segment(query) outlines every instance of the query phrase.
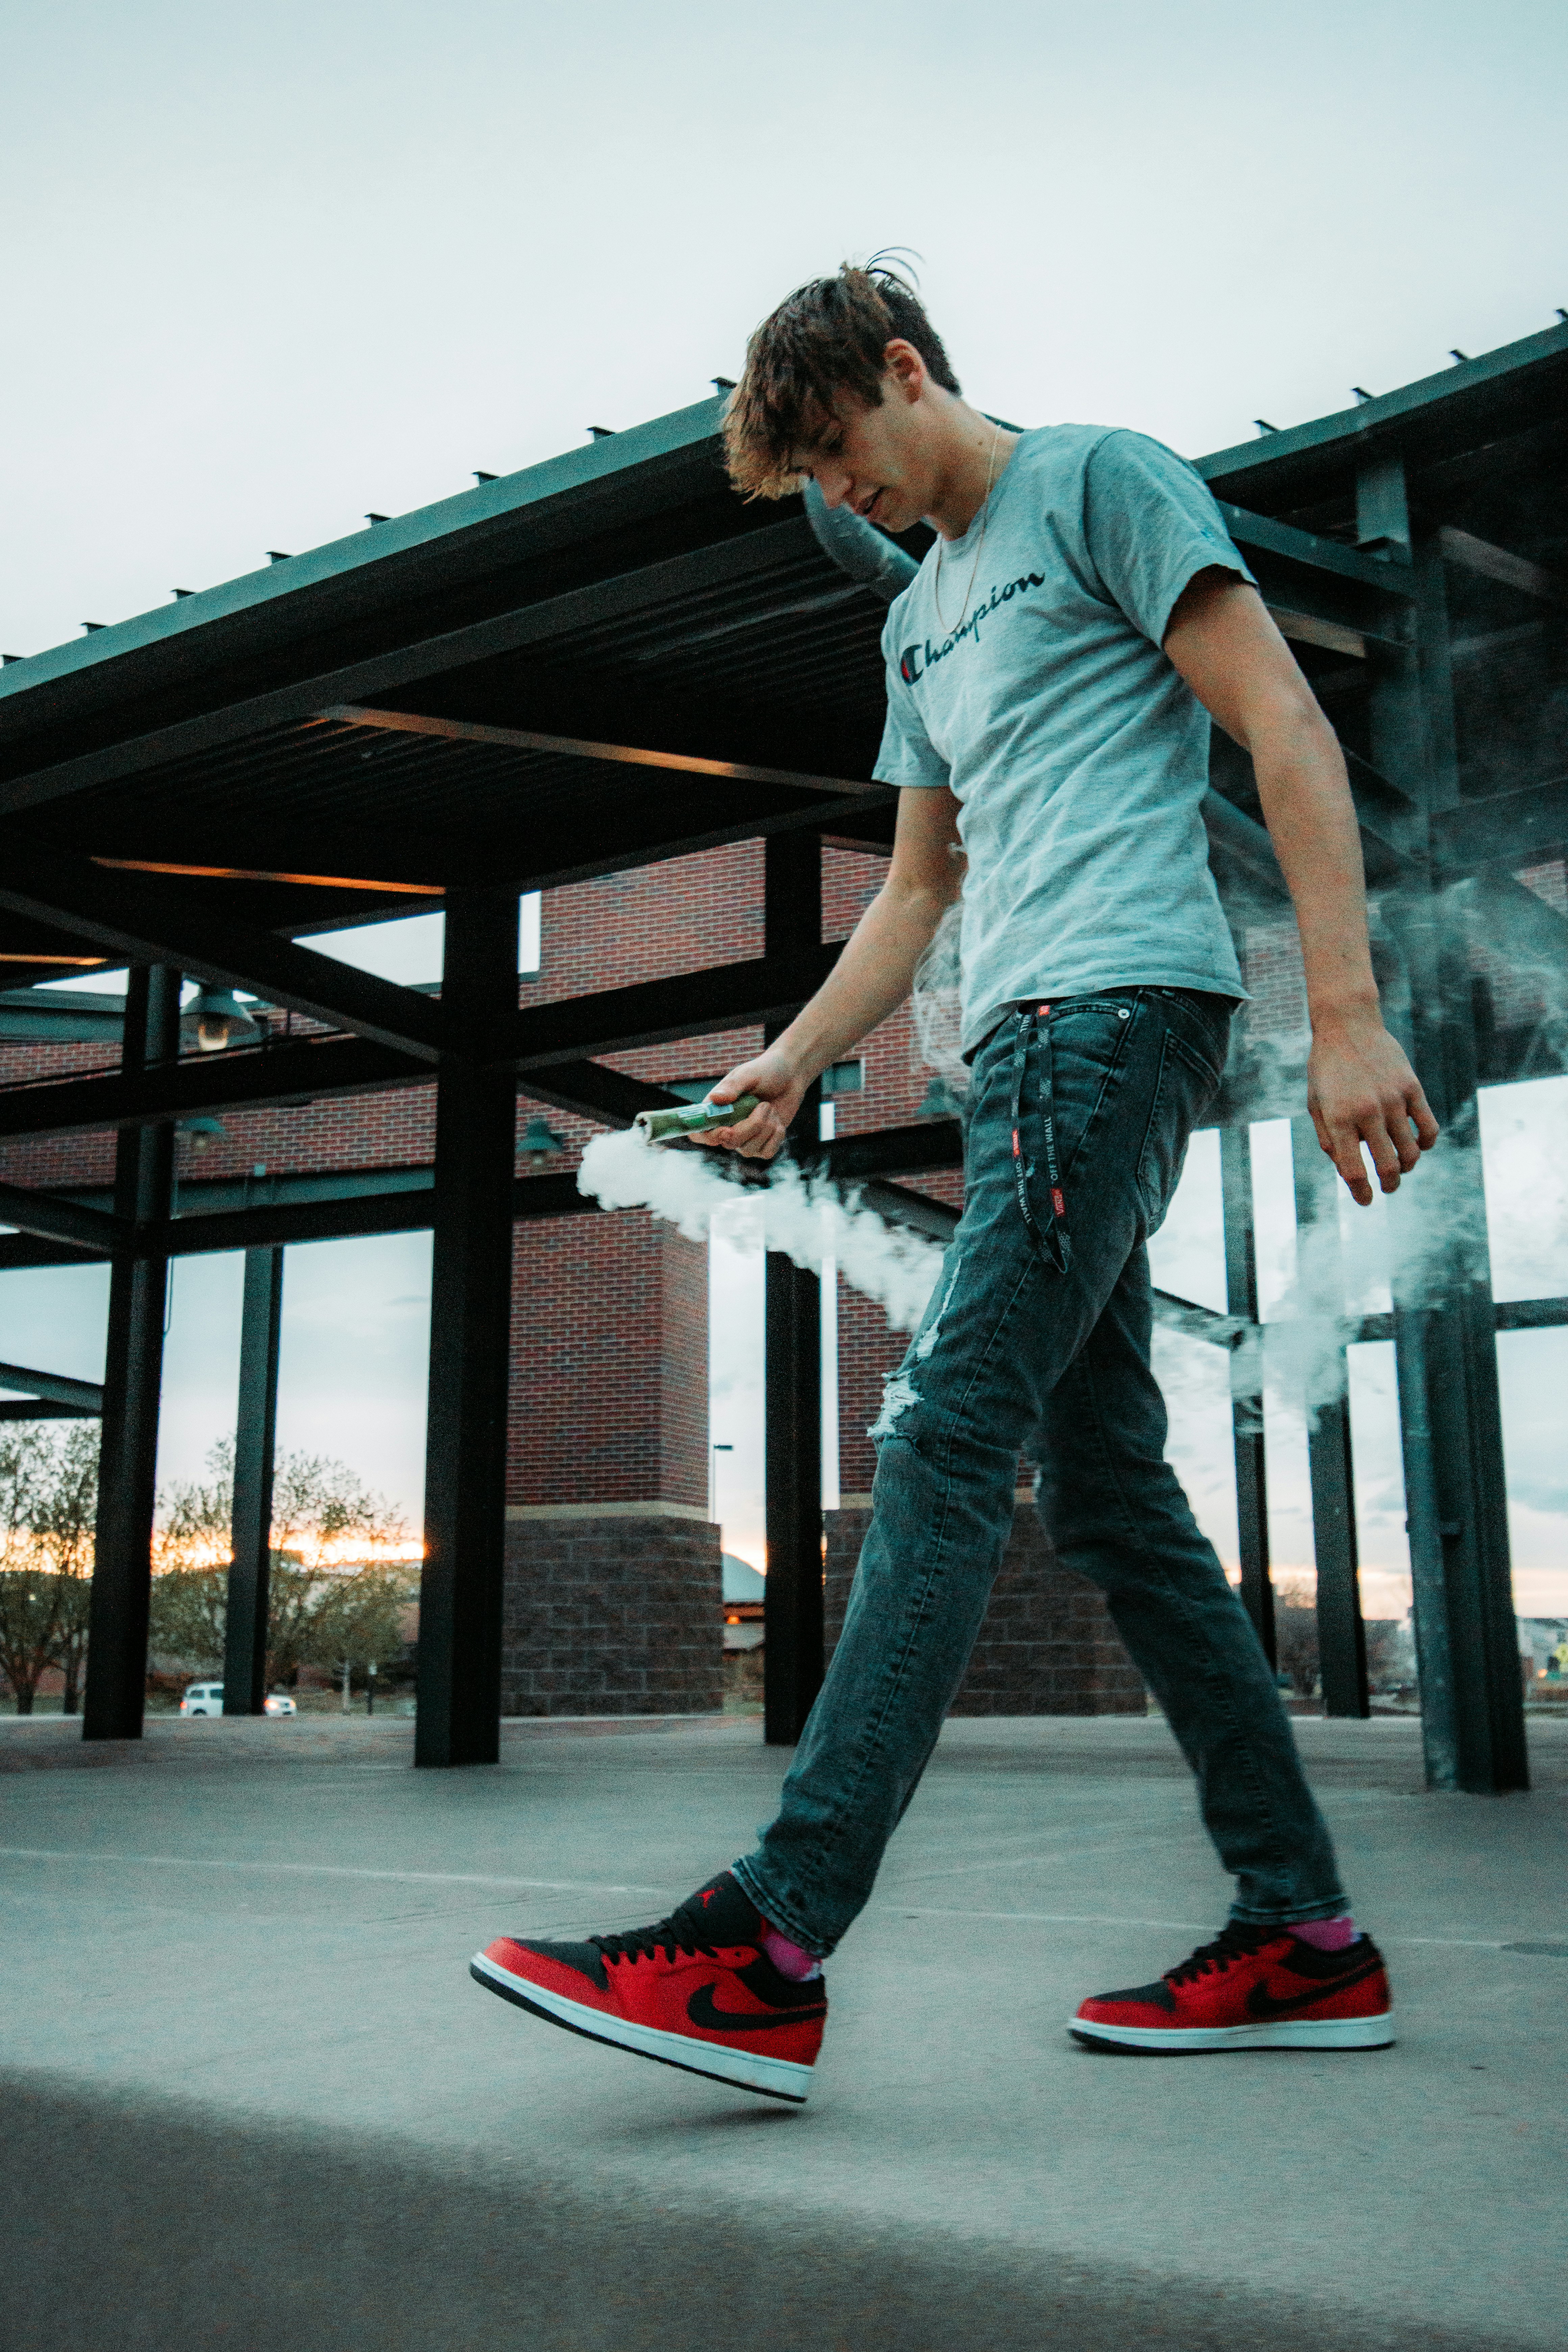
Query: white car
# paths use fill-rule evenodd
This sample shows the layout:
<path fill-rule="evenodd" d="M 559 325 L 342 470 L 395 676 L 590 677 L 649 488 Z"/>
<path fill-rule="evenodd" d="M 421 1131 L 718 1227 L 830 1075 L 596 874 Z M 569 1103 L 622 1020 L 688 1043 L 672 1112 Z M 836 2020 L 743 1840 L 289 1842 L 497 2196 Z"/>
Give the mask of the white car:
<path fill-rule="evenodd" d="M 298 1712 L 297 1703 L 290 1696 L 281 1692 L 268 1693 L 264 1701 L 263 1712 L 267 1717 L 295 1717 Z"/>
<path fill-rule="evenodd" d="M 224 1686 L 221 1682 L 197 1684 L 188 1686 L 181 1702 L 179 1712 L 184 1717 L 217 1717 L 223 1714 Z"/>

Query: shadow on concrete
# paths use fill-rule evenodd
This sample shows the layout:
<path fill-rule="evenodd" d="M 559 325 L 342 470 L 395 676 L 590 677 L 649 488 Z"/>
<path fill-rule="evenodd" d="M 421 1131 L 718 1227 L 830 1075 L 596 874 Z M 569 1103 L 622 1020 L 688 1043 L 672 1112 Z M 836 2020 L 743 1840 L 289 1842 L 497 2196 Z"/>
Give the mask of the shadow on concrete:
<path fill-rule="evenodd" d="M 1474 2352 L 1520 2340 L 1401 2326 L 1339 2308 L 1059 2260 L 1006 2244 L 874 2225 L 704 2211 L 669 2194 L 652 2155 L 645 2194 L 577 2186 L 498 2148 L 485 2158 L 433 2162 L 339 2135 L 260 2122 L 222 2123 L 178 2100 L 90 2090 L 42 2074 L 12 2075 L 3 2085 L 0 2334 L 9 2352 L 195 2352 L 195 2347 L 287 2346 L 290 2352 L 677 2352 L 755 2344 L 777 2352 Z M 763 2108 L 715 2117 L 710 2128 L 743 2144 L 788 2122 Z M 1178 2229 L 1184 2200 L 1205 2196 L 1201 2165 L 1170 2183 L 1172 2228 Z"/>

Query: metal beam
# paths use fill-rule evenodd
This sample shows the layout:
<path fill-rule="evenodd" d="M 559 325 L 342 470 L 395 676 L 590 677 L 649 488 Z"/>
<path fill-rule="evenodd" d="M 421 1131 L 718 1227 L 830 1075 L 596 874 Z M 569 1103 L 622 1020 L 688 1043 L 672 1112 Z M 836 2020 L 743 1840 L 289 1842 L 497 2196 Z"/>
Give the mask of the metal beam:
<path fill-rule="evenodd" d="M 516 1089 L 507 1068 L 448 1057 L 442 1063 L 437 1087 L 425 1522 L 415 1762 L 428 1767 L 497 1761 L 499 1754 Z M 461 890 L 450 895 L 442 989 L 455 1027 L 474 1036 L 499 1027 L 504 1009 L 516 1001 L 517 898 L 511 891 Z"/>
<path fill-rule="evenodd" d="M 824 1675 L 824 1631 L 821 1469 L 821 1276 L 797 1266 L 784 1253 L 770 1250 L 765 1254 L 765 1531 L 767 1574 L 764 1599 L 764 1741 L 792 1746 L 799 1739 Z M 815 836 L 796 835 L 767 843 L 764 876 L 764 934 L 768 962 L 787 965 L 822 957 L 821 844 Z M 808 1152 L 819 1144 L 820 1085 L 807 1088 L 790 1131 L 797 1146 Z M 826 950 L 829 969 L 838 950 Z"/>
<path fill-rule="evenodd" d="M 858 1135 L 842 1136 L 813 1151 L 804 1150 L 799 1153 L 837 1182 L 847 1183 L 900 1174 L 910 1174 L 963 1167 L 963 1134 L 957 1118 L 941 1118 Z"/>
<path fill-rule="evenodd" d="M 1241 870 L 1247 879 L 1269 896 L 1289 904 L 1287 887 L 1268 830 L 1211 787 L 1204 795 L 1201 810 L 1212 853 Z"/>
<path fill-rule="evenodd" d="M 1251 1344 L 1231 1349 L 1231 1406 L 1240 1572 L 1240 1594 L 1271 1667 L 1278 1664 L 1267 1501 L 1267 1469 L 1263 1411 L 1261 1334 L 1259 1330 L 1250 1135 L 1249 1124 L 1220 1129 L 1222 1203 L 1227 1310 L 1253 1328 Z"/>
<path fill-rule="evenodd" d="M 361 703 L 437 677 L 595 627 L 610 627 L 647 613 L 663 611 L 693 594 L 743 592 L 794 566 L 819 571 L 826 564 L 803 517 L 794 517 L 503 612 L 151 730 L 144 734 L 71 757 L 0 783 L 0 814 L 21 810 L 317 717 L 324 709 L 347 702 Z"/>
<path fill-rule="evenodd" d="M 1433 853 L 1447 878 L 1452 879 L 1489 867 L 1516 866 L 1532 859 L 1562 851 L 1568 844 L 1568 773 L 1512 792 L 1492 795 L 1434 811 L 1430 827 Z"/>
<path fill-rule="evenodd" d="M 1497 583 L 1501 583 L 1548 604 L 1560 610 L 1568 610 L 1568 583 L 1559 574 L 1465 530 L 1443 525 L 1436 533 L 1437 548 L 1447 562 Z"/>
<path fill-rule="evenodd" d="M 683 1099 L 664 1088 L 587 1059 L 553 1065 L 546 1072 L 531 1072 L 519 1082 L 518 1092 L 526 1097 L 616 1127 L 628 1127 L 641 1110 L 679 1107 Z"/>
<path fill-rule="evenodd" d="M 763 783 L 838 797 L 864 795 L 879 802 L 890 799 L 889 786 L 871 780 L 850 780 L 667 751 L 342 703 L 317 714 L 322 719 L 366 728 L 644 768 L 665 772 L 689 773 L 719 780 Z"/>
<path fill-rule="evenodd" d="M 1366 1717 L 1370 1713 L 1364 1629 L 1361 1602 L 1345 1347 L 1342 1339 L 1335 1343 L 1336 1377 L 1332 1394 L 1321 1402 L 1306 1398 L 1310 1482 L 1317 1580 L 1316 1609 L 1323 1709 L 1328 1717 Z M 1297 1230 L 1303 1238 L 1316 1232 L 1320 1262 L 1334 1268 L 1332 1313 L 1337 1319 L 1342 1306 L 1339 1278 L 1337 1173 L 1320 1150 L 1311 1120 L 1300 1116 L 1290 1122 Z"/>
<path fill-rule="evenodd" d="M 769 953 L 760 960 L 721 966 L 526 1009 L 495 1024 L 485 1044 L 485 1057 L 503 1058 L 521 1075 L 597 1055 L 790 1017 L 833 970 L 840 946 L 817 944 Z M 821 855 L 817 835 L 810 832 L 769 842 L 769 851 L 797 848 L 812 858 Z"/>
<path fill-rule="evenodd" d="M 90 1417 L 101 1413 L 103 1400 L 102 1385 L 9 1363 L 0 1363 L 0 1388 L 17 1391 L 24 1396 L 69 1407 L 75 1412 Z"/>
<path fill-rule="evenodd" d="M 1391 1281 L 1426 1770 L 1429 1786 L 1494 1793 L 1529 1784 L 1515 1633 L 1495 1333 L 1479 1144 L 1476 1044 L 1469 941 L 1433 890 L 1399 892 L 1385 907 L 1383 930 L 1394 963 L 1384 996 L 1446 1134 L 1447 1180 L 1439 1207 L 1417 1180 L 1404 1214 L 1426 1230 L 1423 1248 L 1400 1253 Z M 1418 544 L 1420 656 L 1417 696 L 1393 693 L 1397 682 L 1373 678 L 1373 711 L 1395 749 L 1391 764 L 1417 779 L 1426 838 L 1435 850 L 1459 795 L 1445 579 L 1441 553 L 1431 540 Z"/>
<path fill-rule="evenodd" d="M 117 878 L 90 864 L 12 854 L 0 876 L 0 906 L 56 925 L 132 961 L 171 963 L 207 982 L 245 989 L 266 1000 L 430 1063 L 444 1050 L 447 1026 L 440 1003 L 215 909 L 196 894 L 157 876 Z"/>
<path fill-rule="evenodd" d="M 322 1037 L 276 1042 L 262 1047 L 184 1056 L 177 1061 L 99 1076 L 66 1077 L 0 1091 L 0 1139 L 149 1125 L 224 1109 L 302 1103 L 429 1082 L 433 1074 L 427 1062 L 358 1037 Z"/>
<path fill-rule="evenodd" d="M 247 1251 L 244 1278 L 224 1678 L 224 1717 L 258 1716 L 264 1709 L 269 1609 L 273 1486 L 284 1255 L 281 1247 L 263 1247 Z"/>
<path fill-rule="evenodd" d="M 1416 590 L 1409 564 L 1368 554 L 1238 506 L 1218 501 L 1229 534 L 1239 547 L 1285 559 L 1306 569 L 1332 575 L 1401 599 L 1414 599 Z"/>
<path fill-rule="evenodd" d="M 131 1246 L 132 1230 L 114 1215 L 79 1204 L 70 1199 L 6 1183 L 0 1183 L 0 1222 L 28 1234 L 68 1243 L 79 1249 L 107 1255 Z"/>
<path fill-rule="evenodd" d="M 97 1413 L 83 1407 L 25 1397 L 0 1399 L 0 1423 L 90 1419 L 100 1417 Z"/>
<path fill-rule="evenodd" d="M 141 1738 L 144 1701 L 167 1266 L 163 1257 L 118 1255 L 111 1263 L 103 1390 L 99 1498 L 82 1735 L 87 1740 Z M 116 1150 L 115 1215 L 126 1226 L 163 1223 L 169 1215 L 173 1177 L 173 1129 L 167 1127 L 121 1133 Z M 125 1012 L 123 1057 L 129 1074 L 146 1063 L 172 1060 L 178 1052 L 181 974 L 164 966 L 131 972 Z"/>

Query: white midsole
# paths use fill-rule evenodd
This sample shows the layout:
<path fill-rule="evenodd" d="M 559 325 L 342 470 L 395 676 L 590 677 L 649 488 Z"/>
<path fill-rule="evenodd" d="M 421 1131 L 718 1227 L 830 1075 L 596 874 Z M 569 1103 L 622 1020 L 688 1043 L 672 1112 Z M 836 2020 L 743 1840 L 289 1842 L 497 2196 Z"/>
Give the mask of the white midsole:
<path fill-rule="evenodd" d="M 1376 2016 L 1261 2022 L 1230 2027 L 1157 2029 L 1110 2025 L 1076 2016 L 1069 2021 L 1070 2032 L 1119 2045 L 1154 2049 L 1215 2050 L 1241 2047 L 1284 2048 L 1367 2048 L 1385 2046 L 1395 2040 L 1392 2011 Z"/>
<path fill-rule="evenodd" d="M 813 2067 L 728 2046 L 694 2034 L 681 2034 L 627 2021 L 572 2000 L 504 1969 L 480 1952 L 471 1962 L 473 1969 L 503 1990 L 525 1990 L 529 2001 L 573 2028 L 648 2056 L 798 2101 L 805 2100 L 812 2082 Z"/>

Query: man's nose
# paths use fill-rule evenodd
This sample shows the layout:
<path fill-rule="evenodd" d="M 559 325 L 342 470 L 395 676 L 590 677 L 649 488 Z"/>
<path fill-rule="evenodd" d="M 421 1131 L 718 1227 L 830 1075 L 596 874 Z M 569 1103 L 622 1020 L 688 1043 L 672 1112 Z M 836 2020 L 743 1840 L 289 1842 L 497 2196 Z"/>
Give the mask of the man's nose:
<path fill-rule="evenodd" d="M 816 473 L 816 480 L 826 506 L 831 510 L 841 507 L 849 499 L 853 478 L 846 469 Z"/>

